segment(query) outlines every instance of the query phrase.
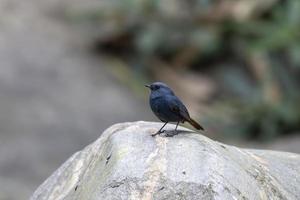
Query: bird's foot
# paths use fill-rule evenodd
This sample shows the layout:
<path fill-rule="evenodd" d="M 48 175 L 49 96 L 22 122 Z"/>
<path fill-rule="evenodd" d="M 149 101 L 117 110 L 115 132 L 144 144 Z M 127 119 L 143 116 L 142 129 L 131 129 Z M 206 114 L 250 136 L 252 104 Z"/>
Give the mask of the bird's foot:
<path fill-rule="evenodd" d="M 155 135 L 160 135 L 160 134 L 165 132 L 165 130 L 159 131 L 161 130 L 157 131 L 156 133 L 150 135 L 153 137 L 157 136 Z"/>
<path fill-rule="evenodd" d="M 164 133 L 164 136 L 167 137 L 172 137 L 178 134 L 179 132 L 176 130 L 172 131 L 169 131 Z"/>

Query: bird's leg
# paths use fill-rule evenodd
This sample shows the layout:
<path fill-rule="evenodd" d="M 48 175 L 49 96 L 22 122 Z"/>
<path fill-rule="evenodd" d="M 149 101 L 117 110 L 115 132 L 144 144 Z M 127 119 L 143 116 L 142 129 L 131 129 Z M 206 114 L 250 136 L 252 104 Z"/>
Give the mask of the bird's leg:
<path fill-rule="evenodd" d="M 175 128 L 175 132 L 177 132 L 177 128 L 180 122 L 181 121 L 178 121 Z"/>
<path fill-rule="evenodd" d="M 175 130 L 173 132 L 167 133 L 164 135 L 167 137 L 172 137 L 178 134 L 177 129 L 178 126 L 180 122 L 179 120 L 176 125 Z"/>
<path fill-rule="evenodd" d="M 166 123 L 161 127 L 159 131 L 154 134 L 151 135 L 153 136 L 157 136 L 155 135 L 159 134 L 163 132 L 162 130 L 168 122 L 164 122 Z"/>

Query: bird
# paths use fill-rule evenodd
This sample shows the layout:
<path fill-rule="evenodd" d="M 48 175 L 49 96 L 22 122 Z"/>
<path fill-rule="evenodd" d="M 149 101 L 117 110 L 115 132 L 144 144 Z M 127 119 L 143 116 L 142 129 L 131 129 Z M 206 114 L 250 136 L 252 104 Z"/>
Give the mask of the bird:
<path fill-rule="evenodd" d="M 156 82 L 144 86 L 149 88 L 151 92 L 149 98 L 149 103 L 151 108 L 153 112 L 164 124 L 159 130 L 159 131 L 151 135 L 154 136 L 163 133 L 163 128 L 170 122 L 177 122 L 174 133 L 171 136 L 178 134 L 177 129 L 179 123 L 189 122 L 192 126 L 198 130 L 205 130 L 202 126 L 190 117 L 189 113 L 186 107 L 182 102 L 175 94 L 170 87 L 166 84 L 162 82 Z"/>

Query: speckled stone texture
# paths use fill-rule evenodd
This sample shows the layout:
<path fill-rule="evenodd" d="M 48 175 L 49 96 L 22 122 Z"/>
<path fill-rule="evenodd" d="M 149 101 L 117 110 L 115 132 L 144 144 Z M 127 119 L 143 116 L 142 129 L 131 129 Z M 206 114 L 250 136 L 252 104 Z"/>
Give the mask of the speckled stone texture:
<path fill-rule="evenodd" d="M 107 129 L 99 139 L 81 151 L 74 154 L 39 187 L 32 196 L 30 200 L 61 200 L 123 200 L 165 200 L 169 199 L 176 200 L 197 200 L 201 199 L 232 200 L 246 199 L 253 200 L 267 199 L 280 200 L 288 199 L 293 200 L 300 199 L 300 155 L 291 153 L 259 150 L 242 149 L 217 142 L 184 128 L 180 127 L 180 134 L 173 137 L 167 137 L 161 136 L 151 137 L 151 133 L 156 132 L 161 125 L 160 123 L 144 122 L 127 123 L 117 124 Z M 175 126 L 169 125 L 167 129 L 172 130 Z"/>

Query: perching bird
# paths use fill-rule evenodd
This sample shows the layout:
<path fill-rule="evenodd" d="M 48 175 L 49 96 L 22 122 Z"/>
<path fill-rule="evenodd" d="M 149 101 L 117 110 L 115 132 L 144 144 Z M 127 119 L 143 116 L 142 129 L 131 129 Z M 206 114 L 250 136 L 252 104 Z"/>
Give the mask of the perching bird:
<path fill-rule="evenodd" d="M 149 99 L 150 106 L 153 112 L 161 121 L 166 123 L 160 128 L 160 130 L 156 133 L 151 136 L 154 136 L 163 132 L 162 130 L 168 122 L 177 122 L 174 135 L 177 134 L 177 129 L 178 125 L 180 122 L 184 123 L 185 121 L 189 122 L 192 126 L 199 130 L 204 130 L 204 128 L 191 118 L 189 114 L 187 109 L 181 101 L 174 93 L 165 83 L 160 82 L 156 82 L 149 85 L 144 85 L 147 87 L 151 90 L 151 93 Z"/>

